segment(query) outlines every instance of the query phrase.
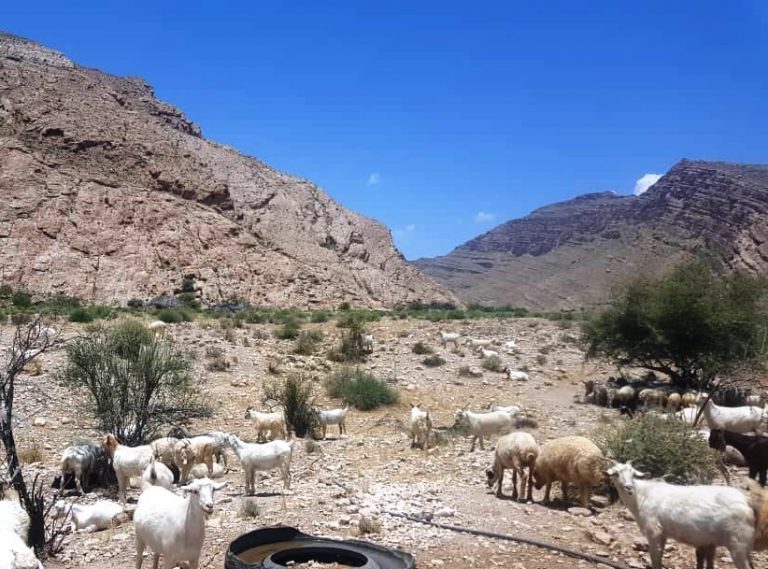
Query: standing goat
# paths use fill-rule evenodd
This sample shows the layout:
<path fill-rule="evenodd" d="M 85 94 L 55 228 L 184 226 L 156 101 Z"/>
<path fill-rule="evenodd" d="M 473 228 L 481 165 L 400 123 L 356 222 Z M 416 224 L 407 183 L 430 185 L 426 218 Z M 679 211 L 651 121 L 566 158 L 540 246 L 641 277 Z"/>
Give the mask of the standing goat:
<path fill-rule="evenodd" d="M 349 408 L 347 405 L 344 409 L 339 408 L 329 410 L 325 410 L 313 408 L 313 410 L 316 415 L 322 431 L 322 439 L 326 440 L 326 433 L 328 425 L 338 425 L 340 437 L 346 434 L 345 418 Z"/>
<path fill-rule="evenodd" d="M 107 434 L 103 441 L 103 446 L 108 456 L 112 458 L 113 467 L 118 481 L 118 495 L 119 501 L 125 503 L 126 499 L 126 492 L 131 477 L 140 477 L 146 467 L 154 456 L 150 445 L 145 445 L 137 447 L 130 447 L 119 444 L 116 437 L 112 434 Z"/>
<path fill-rule="evenodd" d="M 428 449 L 430 433 L 432 428 L 432 421 L 428 410 L 421 410 L 420 404 L 412 405 L 409 422 L 411 442 L 411 448 L 419 446 L 426 452 Z"/>
<path fill-rule="evenodd" d="M 472 437 L 470 452 L 474 451 L 476 442 L 479 438 L 480 448 L 484 450 L 483 438 L 488 436 L 503 433 L 507 433 L 511 431 L 514 425 L 514 419 L 509 413 L 501 412 L 476 413 L 465 410 L 461 410 L 456 413 L 455 418 L 456 422 L 466 422 L 469 426 L 469 430 Z"/>
<path fill-rule="evenodd" d="M 703 414 L 710 429 L 717 429 L 744 434 L 750 432 L 755 432 L 760 435 L 762 425 L 764 418 L 764 409 L 756 406 L 722 407 L 714 404 L 711 400 L 708 399 L 703 402 Z"/>
<path fill-rule="evenodd" d="M 460 337 L 461 337 L 459 333 L 450 333 L 446 332 L 442 331 L 438 331 L 443 347 L 446 348 L 448 343 L 453 343 L 455 348 L 458 349 L 458 344 Z"/>
<path fill-rule="evenodd" d="M 267 471 L 278 469 L 282 480 L 284 490 L 290 488 L 291 476 L 290 470 L 294 443 L 289 443 L 282 440 L 276 440 L 268 443 L 260 444 L 245 443 L 236 436 L 229 433 L 226 440 L 239 458 L 244 471 L 246 496 L 255 494 L 255 471 Z"/>

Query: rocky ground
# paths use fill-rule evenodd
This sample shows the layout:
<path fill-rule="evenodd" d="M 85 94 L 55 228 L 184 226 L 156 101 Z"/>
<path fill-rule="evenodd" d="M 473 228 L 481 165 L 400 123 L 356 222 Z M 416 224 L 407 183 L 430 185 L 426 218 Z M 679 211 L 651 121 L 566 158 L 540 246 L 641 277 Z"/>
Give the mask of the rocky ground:
<path fill-rule="evenodd" d="M 411 514 L 445 524 L 532 538 L 642 568 L 648 561 L 645 544 L 632 518 L 620 504 L 609 505 L 603 496 L 595 496 L 591 511 L 558 502 L 542 505 L 542 492 L 534 492 L 534 504 L 495 498 L 485 486 L 484 471 L 492 462 L 493 442 L 470 454 L 468 439 L 457 438 L 426 453 L 411 448 L 404 427 L 411 403 L 421 403 L 431 411 L 436 425 L 451 426 L 454 412 L 465 405 L 478 410 L 490 403 L 521 404 L 539 425 L 530 431 L 541 441 L 568 434 L 589 434 L 600 426 L 622 420 L 616 412 L 578 403 L 583 378 L 610 374 L 609 366 L 584 361 L 573 331 L 542 319 L 466 321 L 441 328 L 505 341 L 517 336 L 520 353 L 504 356 L 505 363 L 530 370 L 530 382 L 509 382 L 503 374 L 485 371 L 481 377 L 459 377 L 458 368 L 481 362 L 465 348 L 458 352 L 440 347 L 435 333 L 441 326 L 421 321 L 382 321 L 369 326 L 377 341 L 374 353 L 363 367 L 397 383 L 402 398 L 398 405 L 369 412 L 351 411 L 347 421 L 348 435 L 339 439 L 332 426 L 329 439 L 313 445 L 300 444 L 293 463 L 293 485 L 282 504 L 279 478 L 264 474 L 257 483 L 258 496 L 244 499 L 242 474 L 236 458 L 230 457 L 227 487 L 217 494 L 215 513 L 210 518 L 200 567 L 222 567 L 228 543 L 247 530 L 284 523 L 312 534 L 333 537 L 358 537 L 361 516 L 379 523 L 378 530 L 361 538 L 412 552 L 421 568 L 511 567 L 515 568 L 584 567 L 591 563 L 532 546 L 438 529 L 393 516 L 390 512 Z M 280 358 L 284 373 L 296 368 L 317 379 L 318 403 L 329 407 L 341 404 L 325 396 L 321 383 L 331 366 L 323 356 L 292 356 L 293 342 L 276 340 L 269 325 L 254 325 L 226 332 L 213 321 L 172 326 L 170 332 L 176 341 L 198 353 L 196 369 L 208 399 L 217 408 L 213 418 L 195 423 L 192 430 L 228 430 L 249 441 L 256 437 L 252 424 L 243 417 L 247 406 L 260 406 L 261 386 L 268 377 L 267 359 Z M 54 376 L 65 360 L 61 349 L 44 355 L 41 375 L 25 377 L 18 398 L 20 447 L 42 449 L 42 460 L 27 467 L 52 480 L 60 451 L 77 439 L 97 439 L 100 435 L 75 394 L 57 383 Z M 90 567 L 104 569 L 130 566 L 135 561 L 133 529 L 131 524 L 95 534 L 68 535 L 63 552 L 45 565 L 54 568 Z M 668 567 L 694 567 L 694 552 L 689 547 L 670 542 L 665 560 Z M 448 362 L 439 368 L 426 368 L 410 348 L 419 340 L 430 345 Z M 231 366 L 227 372 L 207 372 L 205 351 L 214 345 L 222 349 Z M 324 352 L 337 341 L 341 331 L 332 323 L 314 325 L 325 332 Z M 732 566 L 726 551 L 720 549 L 718 567 Z M 65 324 L 65 338 L 81 333 L 77 325 Z M 755 567 L 768 567 L 768 556 L 755 554 Z M 10 344 L 11 328 L 4 328 L 0 339 L 4 345 Z"/>

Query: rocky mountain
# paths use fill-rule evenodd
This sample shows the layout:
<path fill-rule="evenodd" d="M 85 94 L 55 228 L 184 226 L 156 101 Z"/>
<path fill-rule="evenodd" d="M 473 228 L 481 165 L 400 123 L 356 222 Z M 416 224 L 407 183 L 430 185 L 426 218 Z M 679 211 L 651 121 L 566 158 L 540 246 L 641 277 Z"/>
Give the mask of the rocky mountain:
<path fill-rule="evenodd" d="M 403 260 L 384 225 L 343 208 L 310 182 L 280 172 L 259 161 L 203 138 L 200 128 L 175 107 L 155 98 L 151 87 L 139 78 L 116 77 L 77 65 L 59 53 L 22 38 L 0 32 L 0 278 L 4 284 L 21 285 L 34 291 L 69 294 L 104 301 L 118 301 L 170 292 L 187 276 L 193 277 L 202 297 L 213 302 L 237 296 L 258 304 L 305 306 L 335 305 L 343 301 L 362 306 L 384 306 L 415 300 L 452 301 L 454 297 Z"/>
<path fill-rule="evenodd" d="M 589 194 L 538 209 L 522 219 L 509 221 L 458 247 L 446 256 L 419 260 L 414 263 L 468 302 L 496 305 L 507 304 L 541 310 L 591 308 L 605 302 L 615 286 L 629 278 L 643 274 L 658 274 L 684 259 L 699 257 L 733 270 L 760 273 L 768 272 L 768 166 L 695 161 L 683 159 L 642 196 L 619 196 L 610 192 Z"/>

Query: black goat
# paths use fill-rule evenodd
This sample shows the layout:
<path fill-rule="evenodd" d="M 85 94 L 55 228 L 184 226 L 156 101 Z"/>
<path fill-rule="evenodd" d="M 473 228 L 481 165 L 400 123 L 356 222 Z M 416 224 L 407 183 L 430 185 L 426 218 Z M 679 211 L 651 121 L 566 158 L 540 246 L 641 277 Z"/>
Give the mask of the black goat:
<path fill-rule="evenodd" d="M 749 468 L 749 477 L 756 480 L 759 475 L 759 482 L 761 486 L 765 486 L 768 473 L 768 437 L 749 435 L 745 435 L 717 429 L 713 429 L 710 433 L 709 442 L 710 447 L 718 450 L 725 451 L 726 444 L 732 446 L 742 454 Z"/>

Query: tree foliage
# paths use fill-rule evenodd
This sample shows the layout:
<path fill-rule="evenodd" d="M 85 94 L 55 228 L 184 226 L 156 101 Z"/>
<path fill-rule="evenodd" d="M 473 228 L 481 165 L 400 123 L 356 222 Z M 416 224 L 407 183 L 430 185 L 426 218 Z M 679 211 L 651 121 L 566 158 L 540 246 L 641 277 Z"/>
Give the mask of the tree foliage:
<path fill-rule="evenodd" d="M 766 353 L 766 335 L 768 331 L 768 312 L 765 307 L 768 290 L 765 279 L 738 274 L 726 275 L 713 274 L 700 262 L 691 262 L 679 266 L 665 276 L 658 278 L 639 278 L 627 284 L 614 299 L 611 305 L 594 319 L 584 324 L 582 338 L 586 346 L 588 357 L 603 357 L 614 361 L 622 366 L 636 366 L 667 374 L 676 383 L 683 386 L 705 386 L 718 374 L 726 373 L 738 367 L 761 367 Z"/>
<path fill-rule="evenodd" d="M 95 326 L 83 337 L 71 341 L 67 347 L 68 362 L 62 378 L 70 384 L 85 390 L 90 408 L 98 420 L 103 431 L 114 433 L 124 444 L 133 445 L 142 444 L 164 425 L 186 425 L 192 418 L 208 415 L 211 410 L 202 404 L 190 376 L 192 355 L 176 348 L 168 338 L 155 335 L 138 321 L 125 321 L 113 326 Z"/>

